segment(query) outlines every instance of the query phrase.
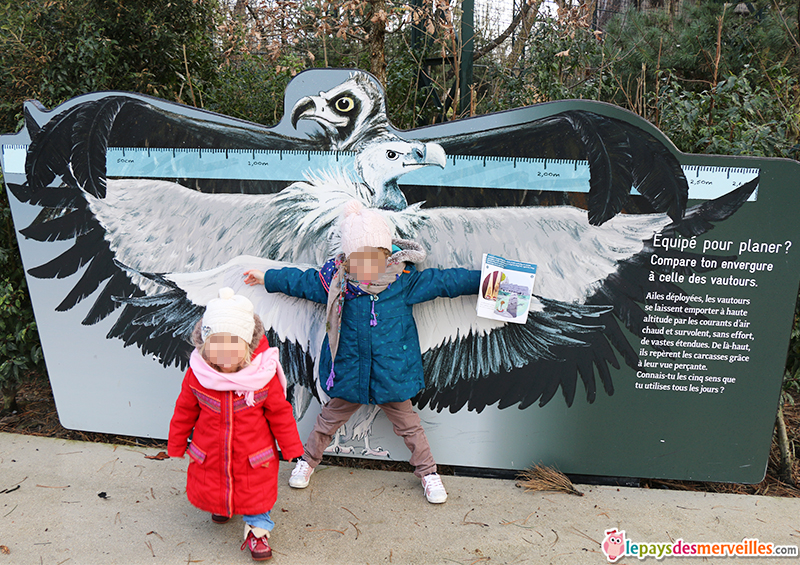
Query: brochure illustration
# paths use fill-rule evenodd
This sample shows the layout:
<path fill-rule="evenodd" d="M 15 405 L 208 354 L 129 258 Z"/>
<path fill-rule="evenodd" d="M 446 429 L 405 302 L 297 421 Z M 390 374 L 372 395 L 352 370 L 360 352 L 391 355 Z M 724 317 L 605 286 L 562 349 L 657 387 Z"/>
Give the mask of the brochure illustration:
<path fill-rule="evenodd" d="M 482 317 L 508 322 L 521 323 L 526 323 L 537 268 L 536 264 L 528 263 L 506 259 L 495 255 L 483 254 L 481 277 L 481 285 L 477 305 L 477 314 Z"/>

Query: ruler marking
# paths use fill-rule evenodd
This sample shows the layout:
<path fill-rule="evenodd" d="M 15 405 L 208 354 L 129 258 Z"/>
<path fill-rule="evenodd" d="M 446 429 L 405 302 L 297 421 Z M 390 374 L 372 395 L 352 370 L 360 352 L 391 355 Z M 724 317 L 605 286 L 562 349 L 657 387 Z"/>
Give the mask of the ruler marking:
<path fill-rule="evenodd" d="M 152 148 L 108 147 L 106 167 L 108 176 L 114 178 L 156 178 L 163 179 L 198 178 L 240 180 L 269 180 L 291 182 L 304 181 L 307 175 L 328 169 L 351 170 L 356 153 L 290 150 L 211 149 L 212 158 L 203 157 L 201 148 Z M 580 160 L 495 156 L 451 155 L 446 168 L 426 167 L 408 173 L 397 180 L 401 186 L 417 185 L 485 189 L 537 190 L 568 192 L 588 192 L 590 175 L 588 162 Z M 760 175 L 759 168 L 738 166 L 730 167 L 687 164 L 681 166 L 690 184 L 689 198 L 697 200 L 714 199 Z M 25 174 L 27 145 L 2 145 L 3 166 L 6 174 Z M 276 153 L 280 160 L 268 167 L 267 159 Z M 267 157 L 262 161 L 255 161 L 257 155 Z M 253 156 L 252 163 L 247 162 L 247 153 Z M 757 190 L 749 199 L 756 200 Z"/>
<path fill-rule="evenodd" d="M 444 169 L 429 167 L 408 173 L 398 180 L 401 185 L 420 185 L 527 190 L 531 189 L 570 192 L 588 192 L 590 174 L 587 162 L 575 159 L 563 160 L 555 159 L 494 156 L 451 155 L 450 165 Z M 260 180 L 303 181 L 304 174 L 327 168 L 349 165 L 354 156 L 353 152 L 338 152 L 286 150 L 250 150 L 253 159 L 246 171 L 235 159 L 241 150 L 225 151 L 227 161 L 235 161 L 232 165 L 211 162 L 194 171 L 190 156 L 195 155 L 198 160 L 203 159 L 201 149 L 178 149 L 186 155 L 175 164 L 157 163 L 148 170 L 139 170 L 136 163 L 117 169 L 110 167 L 109 176 L 137 176 L 163 178 L 191 177 Z M 685 173 L 696 172 L 693 176 L 699 184 L 691 183 L 689 199 L 706 199 L 715 198 L 731 188 L 727 185 L 714 187 L 714 178 L 731 180 L 732 176 L 755 176 L 760 172 L 755 168 L 682 165 Z M 257 154 L 267 156 L 276 153 L 282 163 L 280 167 L 272 167 L 268 174 L 265 170 L 265 162 L 255 161 Z M 304 158 L 304 165 L 284 159 L 284 154 Z M 742 184 L 752 179 L 742 179 Z M 637 193 L 634 187 L 631 193 Z"/>

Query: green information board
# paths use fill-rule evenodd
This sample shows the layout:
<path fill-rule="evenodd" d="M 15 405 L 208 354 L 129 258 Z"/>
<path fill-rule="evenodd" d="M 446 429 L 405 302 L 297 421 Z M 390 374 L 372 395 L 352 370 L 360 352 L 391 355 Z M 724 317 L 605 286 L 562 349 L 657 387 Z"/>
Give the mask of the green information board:
<path fill-rule="evenodd" d="M 301 436 L 306 436 L 327 394 L 317 366 L 325 330 L 319 304 L 282 298 L 242 284 L 245 268 L 318 268 L 337 251 L 330 234 L 343 204 L 354 198 L 386 215 L 400 237 L 419 241 L 428 256 L 417 268 L 480 267 L 484 252 L 537 266 L 527 322 L 519 325 L 477 317 L 475 296 L 434 300 L 414 306 L 427 385 L 414 397 L 438 463 L 490 469 L 522 469 L 539 462 L 573 474 L 744 482 L 759 482 L 765 473 L 800 277 L 798 229 L 794 216 L 800 202 L 800 164 L 787 160 L 681 154 L 654 126 L 618 107 L 586 101 L 555 102 L 406 131 L 395 130 L 387 118 L 383 91 L 367 73 L 315 69 L 298 75 L 287 88 L 285 118 L 272 128 L 130 93 L 96 93 L 76 98 L 51 111 L 26 104 L 26 127 L 1 138 L 3 171 L 59 416 L 67 428 L 164 438 L 189 354 L 188 333 L 219 286 L 231 286 L 251 299 L 264 320 L 270 342 L 280 349 Z M 378 409 L 369 405 L 355 415 L 328 450 L 334 454 L 405 459 L 409 453 Z"/>

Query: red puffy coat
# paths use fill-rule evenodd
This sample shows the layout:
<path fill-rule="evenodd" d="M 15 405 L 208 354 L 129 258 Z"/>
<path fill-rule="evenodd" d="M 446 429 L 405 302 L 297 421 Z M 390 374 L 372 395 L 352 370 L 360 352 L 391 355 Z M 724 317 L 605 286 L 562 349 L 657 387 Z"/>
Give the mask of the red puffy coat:
<path fill-rule="evenodd" d="M 168 451 L 169 457 L 183 457 L 187 450 L 191 458 L 187 479 L 187 495 L 190 502 L 199 509 L 216 514 L 228 516 L 235 514 L 258 514 L 272 510 L 276 500 L 279 465 L 276 438 L 281 447 L 283 458 L 289 459 L 303 455 L 303 449 L 290 403 L 285 399 L 285 393 L 276 374 L 263 389 L 254 392 L 255 406 L 247 406 L 244 398 L 231 391 L 214 391 L 201 386 L 190 367 L 186 373 L 170 425 Z M 265 336 L 254 352 L 254 356 L 269 348 Z M 186 445 L 193 428 L 192 444 Z"/>

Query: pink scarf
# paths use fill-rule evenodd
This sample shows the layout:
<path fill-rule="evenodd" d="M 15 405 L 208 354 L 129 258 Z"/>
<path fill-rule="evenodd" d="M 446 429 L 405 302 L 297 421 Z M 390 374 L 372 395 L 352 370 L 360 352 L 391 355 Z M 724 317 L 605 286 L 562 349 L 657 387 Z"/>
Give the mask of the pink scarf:
<path fill-rule="evenodd" d="M 255 356 L 252 360 L 250 365 L 234 373 L 222 373 L 211 367 L 202 357 L 196 349 L 192 352 L 189 364 L 200 384 L 205 388 L 218 391 L 235 391 L 238 396 L 244 396 L 247 406 L 254 406 L 254 391 L 264 388 L 276 374 L 282 386 L 285 398 L 287 385 L 286 377 L 279 361 L 278 349 L 273 347 Z"/>

